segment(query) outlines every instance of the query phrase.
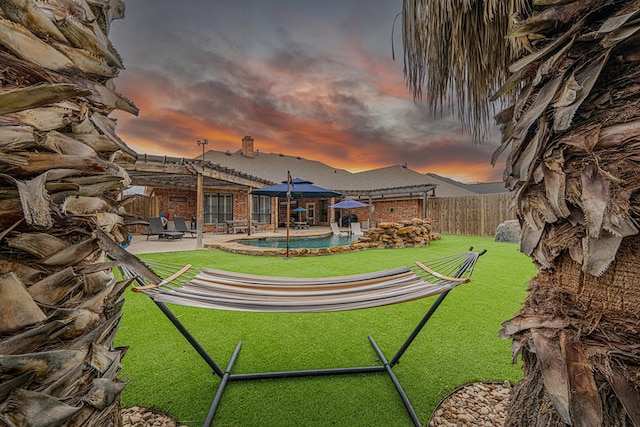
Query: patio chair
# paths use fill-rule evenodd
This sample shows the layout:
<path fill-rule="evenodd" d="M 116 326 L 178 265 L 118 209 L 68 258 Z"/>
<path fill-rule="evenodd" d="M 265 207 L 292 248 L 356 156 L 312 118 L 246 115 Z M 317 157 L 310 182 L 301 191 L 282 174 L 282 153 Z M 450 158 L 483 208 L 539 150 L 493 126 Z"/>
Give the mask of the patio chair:
<path fill-rule="evenodd" d="M 351 234 L 354 236 L 363 236 L 364 234 L 362 230 L 361 231 L 361 226 L 359 222 L 351 222 L 350 225 Z"/>
<path fill-rule="evenodd" d="M 199 271 L 188 265 L 180 269 L 174 265 L 161 262 L 145 261 L 158 275 L 152 282 L 146 281 L 123 263 L 120 268 L 125 277 L 133 277 L 138 286 L 131 288 L 136 292 L 143 292 L 153 301 L 221 380 L 203 426 L 210 426 L 227 384 L 236 381 L 332 375 L 349 375 L 371 373 L 388 373 L 414 425 L 421 426 L 419 419 L 400 383 L 393 369 L 449 293 L 458 286 L 469 282 L 477 259 L 487 251 L 475 252 L 471 248 L 467 251 L 422 263 L 362 274 L 316 278 L 271 277 L 206 268 Z M 220 367 L 166 304 L 234 311 L 295 313 L 339 311 L 369 308 L 421 299 L 437 295 L 435 300 L 425 306 L 426 312 L 392 358 L 388 360 L 371 335 L 367 336 L 380 362 L 369 366 L 361 366 L 266 372 L 232 373 L 233 366 L 241 349 L 242 341 L 238 343 L 225 370 Z"/>
<path fill-rule="evenodd" d="M 185 220 L 185 218 L 180 216 L 174 216 L 173 219 L 175 230 L 187 234 L 185 233 L 190 233 L 192 238 L 197 236 L 197 230 L 192 229 L 187 227 Z"/>
<path fill-rule="evenodd" d="M 179 231 L 169 231 L 164 229 L 162 225 L 161 217 L 148 217 L 149 228 L 149 232 L 147 234 L 147 241 L 150 235 L 157 235 L 159 239 L 182 239 L 184 233 Z"/>
<path fill-rule="evenodd" d="M 340 230 L 337 223 L 333 222 L 330 224 L 334 236 L 338 236 L 343 237 L 347 236 L 348 234 L 345 232 L 340 231 Z"/>

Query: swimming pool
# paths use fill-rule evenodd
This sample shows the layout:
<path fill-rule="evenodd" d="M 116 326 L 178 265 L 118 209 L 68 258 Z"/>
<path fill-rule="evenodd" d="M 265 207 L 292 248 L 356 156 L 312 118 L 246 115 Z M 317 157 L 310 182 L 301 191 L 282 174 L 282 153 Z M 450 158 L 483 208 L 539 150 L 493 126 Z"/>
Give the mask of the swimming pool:
<path fill-rule="evenodd" d="M 324 236 L 294 236 L 296 237 L 291 236 L 289 240 L 289 248 L 293 249 L 300 248 L 325 248 L 337 246 L 346 246 L 357 240 L 357 237 L 343 237 L 332 235 L 326 235 Z M 286 248 L 286 237 L 267 237 L 263 238 L 241 239 L 233 241 L 234 242 L 250 246 L 270 248 Z"/>

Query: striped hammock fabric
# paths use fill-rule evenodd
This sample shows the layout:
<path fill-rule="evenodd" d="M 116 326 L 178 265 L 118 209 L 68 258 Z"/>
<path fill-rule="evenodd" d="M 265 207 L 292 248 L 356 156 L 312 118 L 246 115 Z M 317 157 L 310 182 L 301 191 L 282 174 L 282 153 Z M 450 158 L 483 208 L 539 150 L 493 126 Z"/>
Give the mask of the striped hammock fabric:
<path fill-rule="evenodd" d="M 149 265 L 163 277 L 170 276 L 158 285 L 133 288 L 150 296 L 154 301 L 196 307 L 238 311 L 269 312 L 315 312 L 338 311 L 376 307 L 419 299 L 439 294 L 468 281 L 479 254 L 469 251 L 428 262 L 371 273 L 321 278 L 302 278 L 253 275 L 206 268 L 199 272 L 189 266 L 174 274 L 168 274 L 176 270 L 175 266 L 163 265 Z"/>

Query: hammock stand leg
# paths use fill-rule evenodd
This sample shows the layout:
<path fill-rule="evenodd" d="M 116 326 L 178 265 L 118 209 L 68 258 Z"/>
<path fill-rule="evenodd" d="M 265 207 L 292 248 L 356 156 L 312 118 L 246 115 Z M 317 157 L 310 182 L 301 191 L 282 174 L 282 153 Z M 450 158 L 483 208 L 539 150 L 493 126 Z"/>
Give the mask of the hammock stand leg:
<path fill-rule="evenodd" d="M 450 289 L 439 295 L 438 299 L 433 303 L 427 312 L 394 356 L 391 361 L 388 361 L 372 336 L 368 337 L 371 344 L 381 361 L 383 365 L 357 367 L 335 368 L 304 370 L 232 374 L 231 371 L 242 347 L 242 340 L 237 345 L 227 367 L 224 372 L 186 328 L 163 302 L 155 302 L 164 314 L 212 369 L 214 374 L 218 376 L 221 380 L 205 420 L 204 427 L 209 427 L 213 422 L 214 416 L 226 386 L 231 381 L 240 381 L 305 377 L 358 374 L 386 372 L 392 381 L 414 425 L 420 427 L 421 423 L 393 370 L 394 365 L 398 363 L 400 358 L 409 347 L 450 291 Z"/>
<path fill-rule="evenodd" d="M 233 366 L 238 355 L 242 345 L 242 341 L 240 341 L 237 346 L 223 375 L 219 386 L 213 401 L 211 405 L 205 421 L 204 426 L 209 426 L 213 423 L 213 419 L 218 405 L 220 401 L 225 388 L 231 374 L 230 373 Z"/>
<path fill-rule="evenodd" d="M 215 374 L 221 378 L 223 378 L 225 374 L 217 364 L 208 354 L 200 344 L 163 302 L 156 302 L 156 304 L 165 315 L 178 330 L 187 340 L 197 352 L 213 370 Z"/>
<path fill-rule="evenodd" d="M 438 296 L 437 300 L 435 301 L 421 320 L 416 326 L 412 332 L 399 349 L 392 359 L 389 364 L 392 367 L 396 365 L 399 361 L 402 356 L 412 343 L 421 331 L 443 301 L 451 290 L 447 290 Z"/>
<path fill-rule="evenodd" d="M 439 307 L 452 289 L 449 289 L 439 295 L 437 299 L 430 308 L 405 341 L 392 359 L 390 363 L 389 363 L 391 367 L 395 366 L 414 340 L 424 327 L 428 321 Z M 454 277 L 460 278 L 469 267 L 474 265 L 476 260 L 467 260 L 458 270 Z M 478 257 L 482 256 L 486 251 L 486 249 L 478 253 Z M 473 247 L 469 247 L 469 251 L 473 251 Z"/>

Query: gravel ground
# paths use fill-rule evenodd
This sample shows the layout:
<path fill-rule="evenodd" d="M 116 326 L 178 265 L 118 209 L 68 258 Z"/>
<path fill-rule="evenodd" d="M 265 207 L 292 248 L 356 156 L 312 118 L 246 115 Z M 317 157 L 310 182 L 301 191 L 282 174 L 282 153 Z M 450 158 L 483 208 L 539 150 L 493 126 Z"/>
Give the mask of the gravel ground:
<path fill-rule="evenodd" d="M 439 403 L 431 417 L 428 424 L 429 427 L 499 427 L 504 425 L 506 409 L 512 386 L 506 381 L 504 384 L 492 383 L 473 383 L 462 386 L 452 392 Z M 180 425 L 172 418 L 162 413 L 151 411 L 141 407 L 122 408 L 122 427 L 186 427 Z"/>
<path fill-rule="evenodd" d="M 474 383 L 465 385 L 455 390 L 442 400 L 432 415 L 428 427 L 455 427 L 460 426 L 495 427 L 504 426 L 506 409 L 512 386 L 506 382 L 502 384 L 496 383 Z"/>
<path fill-rule="evenodd" d="M 146 409 L 142 407 L 132 407 L 130 408 L 125 408 L 121 409 L 122 423 L 122 427 L 187 427 L 177 424 L 175 419 L 164 414 Z"/>

